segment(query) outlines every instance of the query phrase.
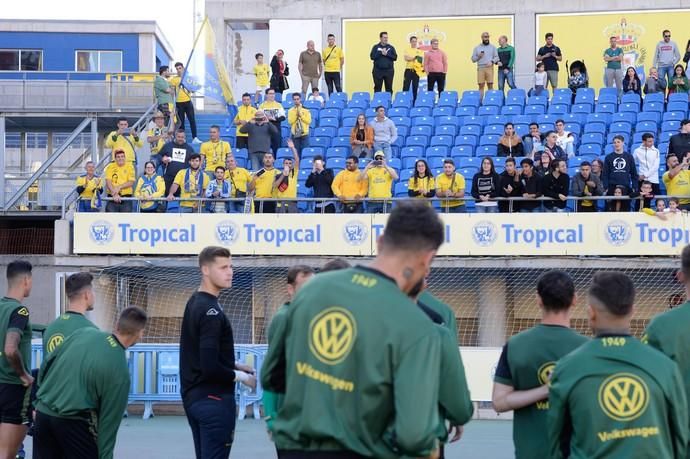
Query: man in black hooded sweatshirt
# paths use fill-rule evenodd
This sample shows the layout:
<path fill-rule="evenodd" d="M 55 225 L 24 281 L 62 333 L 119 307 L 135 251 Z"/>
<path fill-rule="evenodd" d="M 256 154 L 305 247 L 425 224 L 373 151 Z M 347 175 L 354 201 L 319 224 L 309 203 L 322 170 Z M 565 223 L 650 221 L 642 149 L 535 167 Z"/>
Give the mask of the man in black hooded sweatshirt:
<path fill-rule="evenodd" d="M 570 183 L 570 178 L 567 173 L 567 166 L 564 160 L 560 159 L 554 159 L 550 164 L 550 173 L 545 175 L 542 179 L 542 191 L 544 196 L 554 199 L 554 201 L 545 201 L 544 204 L 547 211 L 558 212 L 565 211 Z"/>

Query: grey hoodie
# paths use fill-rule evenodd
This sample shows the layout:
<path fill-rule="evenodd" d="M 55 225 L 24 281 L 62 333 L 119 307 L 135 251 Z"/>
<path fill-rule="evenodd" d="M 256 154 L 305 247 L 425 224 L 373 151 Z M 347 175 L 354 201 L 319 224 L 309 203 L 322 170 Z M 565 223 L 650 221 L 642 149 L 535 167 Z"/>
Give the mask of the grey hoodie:
<path fill-rule="evenodd" d="M 681 57 L 677 44 L 672 40 L 667 43 L 663 40 L 662 40 L 657 44 L 653 61 L 657 67 L 667 67 L 675 65 L 676 63 L 680 61 Z"/>

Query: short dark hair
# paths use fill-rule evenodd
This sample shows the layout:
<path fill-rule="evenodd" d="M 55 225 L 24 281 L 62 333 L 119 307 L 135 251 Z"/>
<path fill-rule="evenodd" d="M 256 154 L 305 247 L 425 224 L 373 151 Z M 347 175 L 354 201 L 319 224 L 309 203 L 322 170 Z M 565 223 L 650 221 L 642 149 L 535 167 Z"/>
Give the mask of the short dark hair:
<path fill-rule="evenodd" d="M 265 90 L 265 94 L 268 94 L 270 90 L 271 91 L 274 91 L 275 93 L 275 89 L 270 87 Z"/>
<path fill-rule="evenodd" d="M 620 135 L 615 135 L 613 138 L 613 140 L 621 140 L 619 141 L 625 142 L 625 140 L 624 136 Z"/>
<path fill-rule="evenodd" d="M 209 265 L 214 262 L 216 258 L 230 258 L 231 254 L 230 250 L 224 247 L 216 246 L 206 246 L 200 253 L 198 257 L 198 262 L 200 267 Z"/>
<path fill-rule="evenodd" d="M 444 227 L 434 208 L 419 200 L 401 202 L 396 205 L 390 214 L 383 233 L 382 242 L 385 247 L 394 250 L 417 250 L 421 251 L 436 250 L 442 244 L 444 237 Z"/>
<path fill-rule="evenodd" d="M 385 111 L 385 107 L 381 105 L 378 105 L 375 109 L 376 113 L 379 109 L 383 108 Z"/>
<path fill-rule="evenodd" d="M 25 260 L 14 260 L 7 265 L 6 272 L 6 277 L 9 284 L 15 281 L 20 277 L 25 275 L 32 276 L 32 267 L 31 263 Z"/>
<path fill-rule="evenodd" d="M 506 122 L 504 125 L 504 129 L 508 127 L 509 126 L 514 127 L 514 124 L 511 122 Z"/>
<path fill-rule="evenodd" d="M 584 161 L 580 163 L 580 168 L 584 166 L 588 166 L 591 167 L 591 163 L 587 161 Z"/>
<path fill-rule="evenodd" d="M 147 314 L 142 308 L 135 306 L 131 306 L 124 309 L 119 316 L 117 324 L 117 331 L 122 334 L 132 336 L 137 334 L 145 328 L 148 319 Z"/>
<path fill-rule="evenodd" d="M 169 66 L 165 65 L 159 67 L 159 75 L 162 75 L 164 72 L 169 70 Z"/>
<path fill-rule="evenodd" d="M 675 197 L 672 197 L 668 199 L 669 203 L 672 202 L 676 202 L 674 203 L 679 204 L 679 198 Z"/>
<path fill-rule="evenodd" d="M 689 124 L 690 124 L 690 119 L 683 119 L 682 121 L 681 119 L 680 125 L 681 127 L 686 125 Z"/>
<path fill-rule="evenodd" d="M 93 277 L 90 273 L 86 272 L 80 272 L 71 275 L 66 279 L 65 284 L 65 292 L 68 298 L 70 299 L 83 292 L 83 290 L 87 288 L 92 286 Z"/>
<path fill-rule="evenodd" d="M 573 279 L 567 272 L 559 270 L 550 270 L 539 277 L 537 284 L 537 293 L 541 299 L 545 310 L 553 312 L 563 311 L 569 309 L 573 303 L 575 295 L 575 287 Z"/>
<path fill-rule="evenodd" d="M 643 180 L 640 185 L 640 186 L 644 186 L 647 185 L 652 186 L 652 183 L 646 180 Z M 581 165 L 582 167 L 582 164 Z"/>
<path fill-rule="evenodd" d="M 219 169 L 224 172 L 226 171 L 226 168 L 223 166 L 217 166 L 214 170 L 214 172 L 217 172 Z"/>
<path fill-rule="evenodd" d="M 545 64 L 542 62 L 538 62 L 540 63 L 537 63 L 536 67 L 537 69 L 541 67 L 545 67 Z"/>
<path fill-rule="evenodd" d="M 122 121 L 128 122 L 128 118 L 126 117 L 118 117 L 116 123 L 116 124 Z"/>
<path fill-rule="evenodd" d="M 454 160 L 450 158 L 447 158 L 443 160 L 443 164 L 450 164 L 454 166 L 455 166 Z"/>
<path fill-rule="evenodd" d="M 635 287 L 631 279 L 624 273 L 613 271 L 600 271 L 593 276 L 591 284 L 588 291 L 589 299 L 596 304 L 595 306 L 604 308 L 611 314 L 615 316 L 624 316 L 629 314 L 632 310 L 635 299 Z"/>
<path fill-rule="evenodd" d="M 565 124 L 565 121 L 562 119 L 557 119 L 554 124 L 556 124 L 560 123 Z"/>
<path fill-rule="evenodd" d="M 411 40 L 416 39 L 418 38 L 414 35 L 413 35 L 409 37 L 409 41 L 413 41 Z"/>
<path fill-rule="evenodd" d="M 301 94 L 297 92 L 296 92 L 292 94 L 292 99 L 295 99 L 296 97 L 301 99 Z"/>
<path fill-rule="evenodd" d="M 352 155 L 348 157 L 347 156 L 346 160 L 352 160 L 357 164 L 359 163 L 359 159 L 358 156 L 354 155 Z"/>
<path fill-rule="evenodd" d="M 215 124 L 214 124 L 212 125 L 211 125 L 209 129 L 216 129 L 216 130 L 220 131 L 220 129 L 219 125 Z"/>
<path fill-rule="evenodd" d="M 556 171 L 559 167 L 561 162 L 565 162 L 565 161 L 559 158 L 557 158 L 552 160 L 549 166 L 549 169 L 552 171 Z"/>
<path fill-rule="evenodd" d="M 529 123 L 528 127 L 537 126 L 535 127 L 539 128 L 539 124 L 535 122 L 531 122 L 533 123 Z"/>
<path fill-rule="evenodd" d="M 176 67 L 180 66 L 184 67 L 184 64 L 183 63 L 178 61 L 179 62 L 175 62 L 174 67 Z"/>
<path fill-rule="evenodd" d="M 350 268 L 351 264 L 347 261 L 341 258 L 336 258 L 325 263 L 319 270 L 319 273 L 333 271 Z"/>
<path fill-rule="evenodd" d="M 323 160 L 323 156 L 321 155 L 315 155 L 312 159 L 312 161 L 321 160 Z"/>
<path fill-rule="evenodd" d="M 534 163 L 532 159 L 528 158 L 523 158 L 520 163 L 521 167 L 522 166 L 526 164 L 533 168 L 534 164 Z"/>
<path fill-rule="evenodd" d="M 290 285 L 294 285 L 298 276 L 301 274 L 305 275 L 314 274 L 315 270 L 311 267 L 307 265 L 296 265 L 289 268 L 287 274 L 287 283 Z"/>
<path fill-rule="evenodd" d="M 681 253 L 681 271 L 686 277 L 686 281 L 690 282 L 690 245 L 686 245 L 683 249 Z"/>
<path fill-rule="evenodd" d="M 250 94 L 246 92 L 244 93 L 243 93 L 241 97 L 243 98 L 246 97 L 250 97 L 251 99 L 251 94 Z"/>
<path fill-rule="evenodd" d="M 175 134 L 182 133 L 182 134 L 186 134 L 185 130 L 181 128 L 178 128 L 175 132 Z"/>
<path fill-rule="evenodd" d="M 651 133 L 644 133 L 642 136 L 642 140 L 644 141 L 650 138 L 654 139 L 654 135 Z"/>
<path fill-rule="evenodd" d="M 190 161 L 194 159 L 201 159 L 201 155 L 198 153 L 194 153 L 190 155 L 189 160 Z"/>
<path fill-rule="evenodd" d="M 263 57 L 263 54 L 261 53 L 256 53 L 255 55 L 255 59 L 258 59 L 259 57 Z"/>
<path fill-rule="evenodd" d="M 670 30 L 666 29 L 662 31 L 662 35 L 668 33 L 670 34 L 671 33 Z"/>
<path fill-rule="evenodd" d="M 327 38 L 333 37 L 334 39 L 335 37 L 335 35 L 331 33 L 330 32 L 327 36 Z"/>
<path fill-rule="evenodd" d="M 380 32 L 379 36 L 381 39 L 383 35 L 387 35 L 389 34 L 385 31 L 381 31 L 383 32 Z"/>
<path fill-rule="evenodd" d="M 553 38 L 554 35 L 552 35 L 554 34 L 550 32 L 545 34 L 545 39 L 552 38 Z"/>
<path fill-rule="evenodd" d="M 144 164 L 144 168 L 146 168 L 150 163 L 154 168 L 155 171 L 156 167 L 156 166 L 154 162 L 152 161 L 146 161 Z"/>
<path fill-rule="evenodd" d="M 516 161 L 514 157 L 507 157 L 505 160 L 504 164 L 511 163 L 516 164 Z"/>

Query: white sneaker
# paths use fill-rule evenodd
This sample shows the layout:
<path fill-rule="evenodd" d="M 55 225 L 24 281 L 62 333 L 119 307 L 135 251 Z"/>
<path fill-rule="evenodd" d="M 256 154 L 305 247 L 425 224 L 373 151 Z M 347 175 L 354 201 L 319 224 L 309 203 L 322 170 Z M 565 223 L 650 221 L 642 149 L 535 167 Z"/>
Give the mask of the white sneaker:
<path fill-rule="evenodd" d="M 192 142 L 194 144 L 199 144 L 204 143 L 197 137 L 195 137 Z"/>

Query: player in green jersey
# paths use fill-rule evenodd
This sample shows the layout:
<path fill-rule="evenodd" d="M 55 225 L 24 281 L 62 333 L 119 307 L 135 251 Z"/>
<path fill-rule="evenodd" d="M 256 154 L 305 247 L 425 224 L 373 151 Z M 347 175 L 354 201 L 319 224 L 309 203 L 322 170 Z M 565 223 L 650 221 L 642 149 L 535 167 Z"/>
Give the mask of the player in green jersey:
<path fill-rule="evenodd" d="M 106 333 L 89 327 L 76 331 L 58 347 L 42 365 L 38 378 L 39 385 L 34 432 L 34 454 L 41 459 L 64 458 L 87 458 L 112 459 L 118 430 L 126 406 L 130 383 L 130 379 L 125 350 L 135 344 L 142 338 L 147 318 L 146 313 L 138 307 L 128 307 L 121 312 L 114 334 Z"/>
<path fill-rule="evenodd" d="M 590 325 L 595 337 L 558 361 L 552 375 L 549 397 L 548 430 L 551 457 L 556 459 L 567 457 L 574 459 L 621 458 L 664 458 L 685 459 L 688 436 L 688 412 L 685 391 L 678 366 L 670 359 L 657 350 L 645 345 L 630 335 L 630 321 L 634 310 L 635 290 L 633 283 L 625 274 L 614 272 L 598 272 L 593 278 L 588 294 L 588 313 Z M 569 448 L 563 453 L 564 437 Z"/>
<path fill-rule="evenodd" d="M 404 455 L 415 457 L 430 457 L 437 455 L 438 401 L 441 349 L 438 329 L 407 295 L 426 274 L 434 256 L 443 239 L 443 226 L 433 208 L 418 202 L 404 202 L 394 208 L 377 243 L 377 257 L 369 267 L 356 267 L 317 275 L 298 292 L 289 309 L 284 333 L 276 337 L 265 358 L 260 379 L 264 388 L 276 392 L 285 392 L 284 402 L 274 422 L 274 439 L 281 459 L 302 458 L 358 457 L 397 458 Z"/>
<path fill-rule="evenodd" d="M 571 276 L 562 271 L 552 270 L 542 275 L 537 282 L 537 300 L 542 316 L 541 323 L 510 338 L 504 346 L 495 373 L 492 399 L 494 408 L 499 413 L 514 410 L 513 437 L 516 459 L 535 459 L 548 457 L 548 445 L 543 439 L 547 421 L 547 413 L 549 408 L 547 383 L 554 365 L 559 359 L 586 342 L 587 338 L 570 329 L 570 320 L 572 308 L 576 301 L 575 286 Z"/>

